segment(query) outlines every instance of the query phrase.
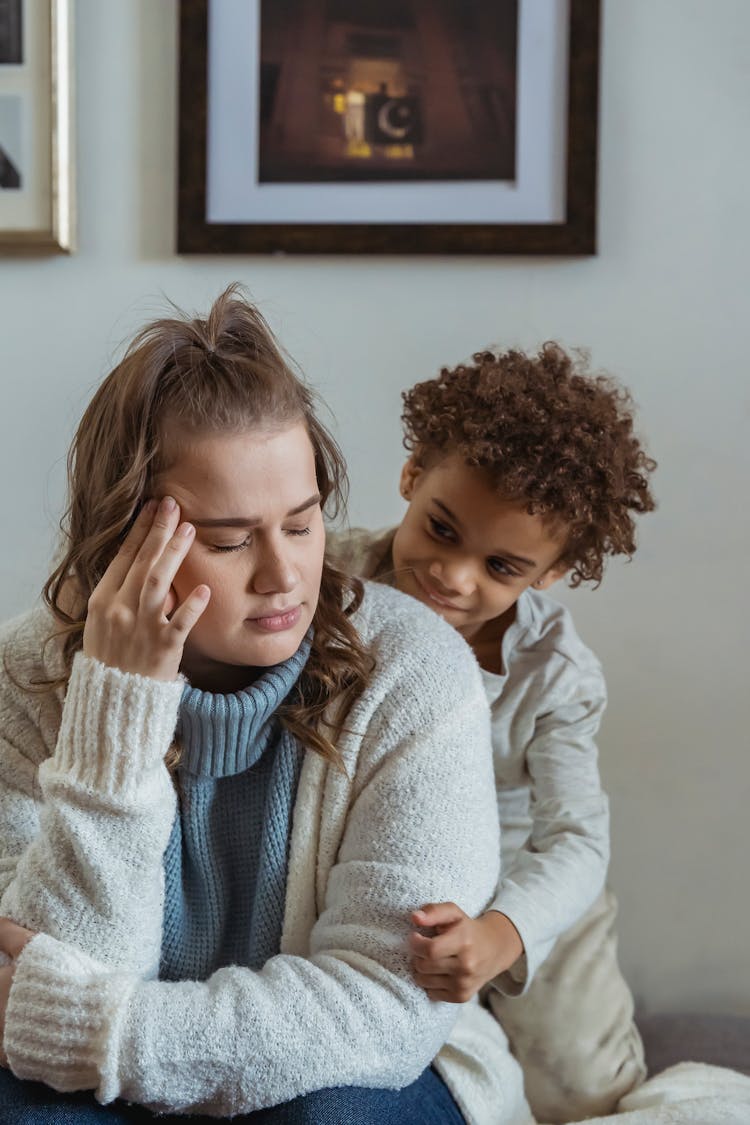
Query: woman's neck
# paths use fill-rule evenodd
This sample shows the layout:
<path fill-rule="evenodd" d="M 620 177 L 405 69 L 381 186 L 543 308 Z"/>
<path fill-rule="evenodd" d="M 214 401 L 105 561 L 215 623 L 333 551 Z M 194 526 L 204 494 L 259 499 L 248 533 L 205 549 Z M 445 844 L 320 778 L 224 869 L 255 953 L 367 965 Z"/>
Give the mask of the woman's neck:
<path fill-rule="evenodd" d="M 246 688 L 256 681 L 263 672 L 262 668 L 225 664 L 209 661 L 192 660 L 185 658 L 181 665 L 181 670 L 188 680 L 191 686 L 202 691 L 224 694 L 231 694 Z"/>

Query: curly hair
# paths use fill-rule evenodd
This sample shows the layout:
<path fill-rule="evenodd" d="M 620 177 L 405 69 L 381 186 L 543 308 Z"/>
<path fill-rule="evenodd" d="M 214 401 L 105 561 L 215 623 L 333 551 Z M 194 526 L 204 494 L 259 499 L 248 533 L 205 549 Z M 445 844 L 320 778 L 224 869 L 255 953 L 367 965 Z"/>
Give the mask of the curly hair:
<path fill-rule="evenodd" d="M 167 433 L 171 425 L 184 435 L 276 428 L 304 423 L 314 451 L 316 475 L 323 508 L 334 512 L 345 504 L 347 482 L 345 464 L 338 445 L 316 414 L 316 396 L 293 370 L 260 312 L 244 298 L 238 285 L 231 285 L 220 295 L 205 318 L 180 314 L 150 323 L 134 338 L 122 360 L 99 386 L 81 420 L 68 457 L 69 505 L 62 522 L 62 557 L 44 586 L 43 597 L 61 628 L 54 635 L 62 645 L 63 678 L 41 686 L 50 688 L 68 682 L 75 653 L 81 648 L 88 601 L 173 451 Z M 364 597 L 361 583 L 339 571 L 326 559 L 324 563 L 311 652 L 295 694 L 279 711 L 280 721 L 300 742 L 340 768 L 341 763 L 336 741 L 350 708 L 365 687 L 374 662 L 350 619 Z M 171 768 L 179 760 L 174 747 L 167 760 Z"/>
<path fill-rule="evenodd" d="M 573 588 L 587 581 L 601 583 L 606 556 L 632 556 L 636 548 L 634 515 L 655 509 L 648 477 L 657 465 L 644 450 L 633 428 L 633 404 L 629 392 L 609 376 L 591 374 L 585 353 L 571 355 L 555 342 L 546 342 L 534 356 L 518 350 L 477 352 L 472 363 L 443 369 L 437 378 L 419 383 L 403 394 L 404 445 L 421 465 L 453 453 L 461 456 L 467 465 L 483 469 L 502 498 L 523 504 L 525 510 L 564 532 L 565 546 L 558 561 L 569 571 L 568 580 Z"/>

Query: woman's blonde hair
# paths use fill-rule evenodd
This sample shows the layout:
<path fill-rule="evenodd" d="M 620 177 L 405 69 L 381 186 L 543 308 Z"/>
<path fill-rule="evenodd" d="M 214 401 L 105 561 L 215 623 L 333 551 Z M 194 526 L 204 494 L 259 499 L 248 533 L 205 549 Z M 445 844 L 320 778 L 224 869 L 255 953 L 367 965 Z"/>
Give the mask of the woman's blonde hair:
<path fill-rule="evenodd" d="M 315 415 L 315 396 L 293 371 L 260 312 L 244 298 L 238 286 L 232 285 L 219 296 L 205 319 L 180 314 L 151 323 L 138 334 L 122 359 L 98 388 L 79 425 L 68 458 L 69 505 L 61 522 L 64 555 L 44 586 L 44 599 L 62 627 L 57 636 L 62 638 L 64 676 L 54 684 L 67 683 L 75 654 L 81 647 L 88 600 L 152 489 L 152 483 L 164 466 L 164 427 L 189 435 L 287 427 L 303 422 L 314 449 L 317 483 L 324 509 L 335 515 L 345 502 L 346 469 L 338 444 Z M 296 691 L 279 713 L 280 720 L 299 741 L 335 764 L 341 764 L 335 742 L 350 707 L 365 686 L 372 662 L 350 619 L 362 601 L 362 585 L 324 561 L 311 653 Z M 326 722 L 325 713 L 335 703 L 336 725 Z"/>

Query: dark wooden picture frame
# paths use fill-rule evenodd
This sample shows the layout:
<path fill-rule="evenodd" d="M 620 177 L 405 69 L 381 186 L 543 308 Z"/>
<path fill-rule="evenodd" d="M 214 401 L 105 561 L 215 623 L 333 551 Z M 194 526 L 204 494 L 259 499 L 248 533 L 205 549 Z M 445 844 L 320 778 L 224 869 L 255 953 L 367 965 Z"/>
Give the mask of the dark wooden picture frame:
<path fill-rule="evenodd" d="M 178 215 L 177 250 L 180 254 L 272 253 L 475 254 L 595 255 L 596 249 L 597 136 L 601 0 L 570 0 L 568 55 L 568 105 L 566 139 L 565 214 L 564 222 L 524 223 L 245 223 L 208 222 L 207 217 L 208 41 L 209 0 L 180 0 Z"/>

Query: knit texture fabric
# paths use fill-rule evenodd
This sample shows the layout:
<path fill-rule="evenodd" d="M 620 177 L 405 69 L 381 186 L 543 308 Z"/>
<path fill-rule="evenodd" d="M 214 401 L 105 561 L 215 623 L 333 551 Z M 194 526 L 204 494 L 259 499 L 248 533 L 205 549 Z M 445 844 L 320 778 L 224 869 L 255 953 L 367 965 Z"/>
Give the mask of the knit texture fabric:
<path fill-rule="evenodd" d="M 0 874 L 8 916 L 39 931 L 18 960 L 6 1013 L 4 1047 L 14 1075 L 65 1091 L 93 1086 L 103 1103 L 119 1098 L 157 1112 L 226 1119 L 283 1103 L 310 1091 L 338 1085 L 396 1089 L 411 1083 L 434 1059 L 469 1125 L 524 1123 L 522 1074 L 495 1019 L 480 1006 L 433 1003 L 413 979 L 409 956 L 410 912 L 425 901 L 454 901 L 470 915 L 481 911 L 497 885 L 499 846 L 486 705 L 480 675 L 457 632 L 417 602 L 385 587 L 365 584 L 365 598 L 351 620 L 376 663 L 371 678 L 349 713 L 337 743 L 344 769 L 337 769 L 312 751 L 304 754 L 294 809 L 281 948 L 260 970 L 227 966 L 204 982 L 154 980 L 161 946 L 165 851 L 174 820 L 175 790 L 163 761 L 175 731 L 183 688 L 105 668 L 80 655 L 67 692 L 24 693 L 1 673 L 4 662 L 27 681 L 57 675 L 59 642 L 44 644 L 56 625 L 45 608 L 0 628 Z"/>
<path fill-rule="evenodd" d="M 309 655 L 311 635 L 287 662 L 270 668 L 248 688 L 233 694 L 213 694 L 186 685 L 180 706 L 176 735 L 181 747 L 179 774 L 179 807 L 164 858 L 165 897 L 160 978 L 167 980 L 205 980 L 220 967 L 233 964 L 259 970 L 279 949 L 284 907 L 291 819 L 303 753 L 295 738 L 282 727 L 275 713 L 296 685 Z"/>

